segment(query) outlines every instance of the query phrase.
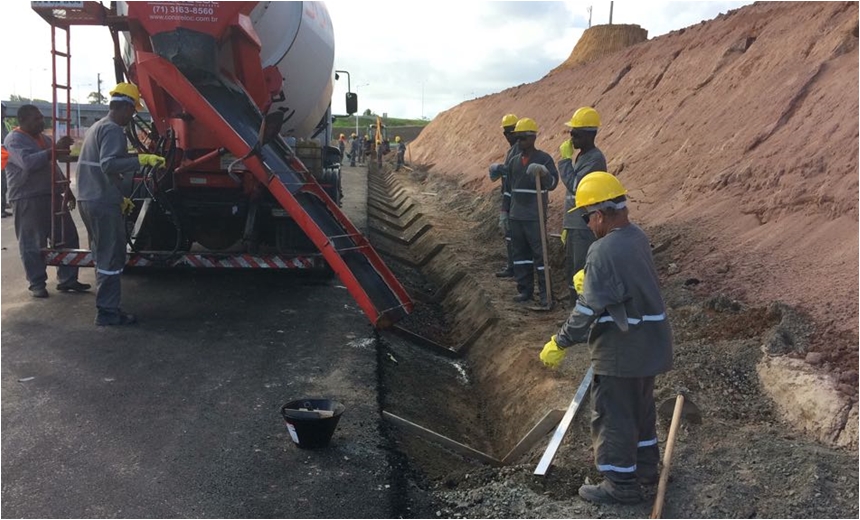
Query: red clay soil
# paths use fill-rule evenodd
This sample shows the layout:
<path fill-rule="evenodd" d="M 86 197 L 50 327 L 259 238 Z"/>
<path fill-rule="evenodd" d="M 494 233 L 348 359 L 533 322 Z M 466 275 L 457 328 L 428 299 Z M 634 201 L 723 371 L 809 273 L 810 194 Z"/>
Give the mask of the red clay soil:
<path fill-rule="evenodd" d="M 599 111 L 603 123 L 596 142 L 607 157 L 610 172 L 617 174 L 631 194 L 631 219 L 648 228 L 668 224 L 683 231 L 677 239 L 686 242 L 674 259 L 681 270 L 672 276 L 705 280 L 718 291 L 757 306 L 779 300 L 810 313 L 821 332 L 809 350 L 851 351 L 838 357 L 849 367 L 857 367 L 858 317 L 858 3 L 849 2 L 766 3 L 757 3 L 572 68 L 558 68 L 539 81 L 464 103 L 437 116 L 410 146 L 411 162 L 429 167 L 430 174 L 456 178 L 463 189 L 498 197 L 498 185 L 487 180 L 487 165 L 501 161 L 505 148 L 499 125 L 505 112 L 535 119 L 541 128 L 537 146 L 558 158 L 558 146 L 566 136 L 565 123 L 579 106 L 591 105 Z M 550 231 L 560 232 L 564 192 L 563 185 L 551 196 Z"/>

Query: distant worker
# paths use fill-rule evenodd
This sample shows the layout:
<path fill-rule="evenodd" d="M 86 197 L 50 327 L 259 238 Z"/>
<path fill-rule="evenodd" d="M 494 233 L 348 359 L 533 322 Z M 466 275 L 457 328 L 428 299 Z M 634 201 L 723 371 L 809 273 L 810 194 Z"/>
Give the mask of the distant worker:
<path fill-rule="evenodd" d="M 344 157 L 346 145 L 345 135 L 342 132 L 339 136 L 338 143 L 338 148 L 340 152 L 341 164 L 343 164 Z"/>
<path fill-rule="evenodd" d="M 377 158 L 377 165 L 381 171 L 383 164 L 383 156 L 388 154 L 390 151 L 390 144 L 388 139 L 384 139 L 377 143 L 377 148 L 376 152 Z"/>
<path fill-rule="evenodd" d="M 543 348 L 539 358 L 549 367 L 555 368 L 562 362 L 567 348 L 578 343 L 588 343 L 594 375 L 591 391 L 591 431 L 596 466 L 605 479 L 597 485 L 584 484 L 579 489 L 579 495 L 590 502 L 631 504 L 642 501 L 640 484 L 653 485 L 658 481 L 659 450 L 656 429 L 656 409 L 653 395 L 655 376 L 670 371 L 673 363 L 672 331 L 668 320 L 648 237 L 641 229 L 629 221 L 625 189 L 618 179 L 606 172 L 592 172 L 584 177 L 577 188 L 575 206 L 597 239 L 588 251 L 582 290 L 570 315 L 559 331 Z"/>
<path fill-rule="evenodd" d="M 570 139 L 566 139 L 559 148 L 561 158 L 558 163 L 558 167 L 561 179 L 567 189 L 564 206 L 562 240 L 565 247 L 565 279 L 569 289 L 571 307 L 575 304 L 577 297 L 572 280 L 573 275 L 584 268 L 588 249 L 595 240 L 594 235 L 582 219 L 583 209 L 574 210 L 577 186 L 586 174 L 596 171 L 606 171 L 607 167 L 605 156 L 595 145 L 595 138 L 600 126 L 600 118 L 598 112 L 590 107 L 583 107 L 576 110 L 566 126 L 570 127 Z M 574 161 L 573 157 L 573 149 L 580 150 Z"/>
<path fill-rule="evenodd" d="M 513 114 L 506 114 L 502 119 L 503 134 L 509 146 L 503 162 L 490 165 L 489 177 L 491 181 L 501 180 L 500 199 L 499 227 L 505 241 L 507 260 L 507 267 L 494 275 L 500 278 L 510 278 L 514 276 L 512 248 L 509 221 L 509 214 L 511 194 L 505 191 L 507 171 L 503 166 L 515 155 L 519 152 L 517 141 L 514 131 L 518 118 Z"/>
<path fill-rule="evenodd" d="M 405 165 L 405 160 L 406 144 L 402 141 L 400 136 L 395 136 L 395 143 L 397 143 L 396 162 L 396 166 L 395 171 L 399 171 L 401 167 Z"/>
<path fill-rule="evenodd" d="M 355 168 L 356 164 L 356 160 L 358 159 L 361 152 L 361 142 L 358 137 L 355 133 L 351 134 L 350 151 L 349 155 L 350 159 L 350 166 Z"/>
<path fill-rule="evenodd" d="M 44 118 L 38 107 L 26 103 L 17 110 L 18 125 L 4 140 L 4 148 L 8 155 L 6 165 L 9 201 L 13 207 L 15 233 L 18 240 L 19 251 L 31 295 L 36 298 L 47 298 L 49 294 L 46 288 L 48 276 L 41 250 L 47 246 L 53 222 L 58 237 L 67 249 L 79 249 L 79 237 L 70 212 L 62 211 L 64 198 L 70 209 L 74 208 L 75 200 L 69 189 L 53 185 L 52 168 L 56 174 L 58 180 L 64 178 L 59 166 L 52 161 L 52 150 L 67 154 L 73 142 L 70 136 L 61 137 L 55 144 L 43 132 L 45 128 Z M 58 281 L 57 290 L 81 292 L 89 290 L 92 286 L 78 281 L 78 266 L 57 266 Z M 52 192 L 56 196 L 52 207 Z M 50 244 L 55 248 L 59 244 Z"/>
<path fill-rule="evenodd" d="M 141 109 L 139 90 L 135 84 L 119 83 L 110 93 L 109 114 L 95 123 L 86 134 L 78 163 L 78 196 L 81 214 L 89 234 L 96 271 L 97 292 L 96 301 L 97 312 L 95 322 L 97 326 L 129 325 L 137 322 L 135 315 L 124 313 L 121 308 L 121 276 L 126 260 L 126 227 L 123 215 L 129 213 L 133 207 L 133 203 L 123 196 L 121 188 L 124 176 L 134 174 L 143 167 L 159 168 L 165 166 L 165 158 L 152 154 L 130 155 L 124 129 L 132 119 L 136 111 Z"/>
<path fill-rule="evenodd" d="M 9 204 L 7 193 L 7 184 L 6 165 L 8 158 L 8 152 L 2 147 L 3 160 L 2 158 L 2 172 L 0 172 L 2 183 L 0 190 L 0 202 L 2 202 L 2 211 L 0 214 L 4 219 L 12 214 L 8 212 Z M 0 124 L 2 124 L 2 138 L 0 138 L 0 145 L 4 142 L 9 132 L 6 125 L 6 105 L 4 101 L 2 104 L 2 119 L 0 119 Z"/>
<path fill-rule="evenodd" d="M 558 183 L 558 172 L 551 155 L 535 148 L 535 142 L 538 131 L 538 127 L 535 121 L 529 118 L 522 118 L 517 121 L 514 132 L 518 142 L 518 152 L 506 164 L 505 192 L 511 194 L 509 221 L 512 245 L 513 265 L 518 294 L 514 298 L 514 302 L 527 302 L 533 300 L 534 288 L 534 275 L 537 270 L 540 302 L 541 307 L 548 307 L 547 292 L 541 237 L 541 228 L 538 207 L 538 196 L 536 188 L 536 178 L 540 177 L 541 185 L 540 197 L 545 219 L 548 206 L 548 191 L 554 190 Z"/>
<path fill-rule="evenodd" d="M 369 135 L 365 134 L 363 138 L 363 152 L 364 164 L 367 164 L 371 159 L 372 147 L 373 143 L 370 139 Z"/>

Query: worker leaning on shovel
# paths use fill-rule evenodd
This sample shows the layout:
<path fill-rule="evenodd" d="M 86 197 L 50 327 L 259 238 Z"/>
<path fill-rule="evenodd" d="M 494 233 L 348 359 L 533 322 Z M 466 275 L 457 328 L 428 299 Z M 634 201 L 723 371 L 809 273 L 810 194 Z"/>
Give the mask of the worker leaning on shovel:
<path fill-rule="evenodd" d="M 582 209 L 582 218 L 597 239 L 587 252 L 582 290 L 570 315 L 559 331 L 545 346 L 539 357 L 546 365 L 554 369 L 563 360 L 566 348 L 577 343 L 588 343 L 595 376 L 591 389 L 592 413 L 591 430 L 597 468 L 606 478 L 598 485 L 581 485 L 579 495 L 590 502 L 632 504 L 642 500 L 640 484 L 652 485 L 657 483 L 659 454 L 656 431 L 656 412 L 653 394 L 655 376 L 672 369 L 672 332 L 668 321 L 648 238 L 640 228 L 629 221 L 625 189 L 616 177 L 606 172 L 592 172 L 582 179 L 576 190 L 576 209 Z"/>

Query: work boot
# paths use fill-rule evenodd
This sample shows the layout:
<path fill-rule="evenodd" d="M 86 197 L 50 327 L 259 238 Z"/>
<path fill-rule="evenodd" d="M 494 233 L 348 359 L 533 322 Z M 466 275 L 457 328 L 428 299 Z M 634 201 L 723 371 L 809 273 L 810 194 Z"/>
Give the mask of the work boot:
<path fill-rule="evenodd" d="M 516 296 L 513 299 L 514 302 L 521 303 L 531 301 L 533 297 L 533 295 L 529 293 L 521 293 Z"/>
<path fill-rule="evenodd" d="M 131 325 L 137 323 L 136 317 L 132 314 L 128 314 L 121 311 L 115 312 L 107 312 L 99 310 L 99 311 L 95 319 L 95 325 L 100 326 L 114 326 Z"/>
<path fill-rule="evenodd" d="M 614 486 L 607 480 L 603 480 L 600 484 L 596 485 L 585 484 L 580 487 L 578 493 L 580 497 L 590 502 L 600 504 L 636 504 L 642 501 L 642 497 L 638 485 L 623 489 Z"/>
<path fill-rule="evenodd" d="M 73 291 L 74 292 L 84 292 L 88 291 L 92 286 L 89 284 L 82 283 L 77 280 L 72 280 L 63 283 L 59 283 L 56 287 L 58 291 L 65 292 Z"/>
<path fill-rule="evenodd" d="M 46 287 L 42 286 L 43 287 L 31 288 L 29 290 L 32 297 L 41 299 L 50 297 Z"/>
<path fill-rule="evenodd" d="M 659 473 L 651 473 L 643 475 L 639 475 L 637 472 L 637 479 L 640 485 L 647 486 L 653 486 L 658 484 L 659 480 Z"/>
<path fill-rule="evenodd" d="M 506 268 L 502 270 L 495 273 L 495 276 L 499 278 L 512 278 L 514 275 L 513 270 L 510 268 Z"/>

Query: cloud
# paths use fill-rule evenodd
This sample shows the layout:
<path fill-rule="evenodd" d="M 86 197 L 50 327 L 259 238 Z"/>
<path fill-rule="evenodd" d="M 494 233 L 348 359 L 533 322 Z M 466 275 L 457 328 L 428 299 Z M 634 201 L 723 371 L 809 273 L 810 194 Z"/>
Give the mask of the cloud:
<path fill-rule="evenodd" d="M 454 1 L 415 2 L 334 0 L 326 3 L 335 31 L 335 68 L 350 71 L 352 88 L 359 94 L 360 112 L 367 108 L 396 117 L 430 117 L 468 99 L 494 93 L 520 84 L 537 81 L 567 58 L 588 24 L 588 5 L 593 5 L 592 24 L 603 24 L 609 21 L 609 2 L 490 2 Z M 7 73 L 0 77 L 0 95 L 6 99 L 14 93 L 50 99 L 50 27 L 31 10 L 29 3 L 18 0 L 2 3 L 5 45 L 1 64 Z M 614 2 L 613 23 L 636 23 L 648 30 L 651 38 L 713 17 L 750 2 L 643 2 L 621 0 Z M 73 27 L 72 32 L 72 95 L 85 102 L 87 94 L 96 89 L 97 74 L 101 74 L 103 93 L 113 86 L 112 44 L 108 29 L 100 27 Z M 346 80 L 337 81 L 332 106 L 335 113 L 345 112 Z M 8 42 L 24 42 L 26 52 L 13 52 Z"/>

